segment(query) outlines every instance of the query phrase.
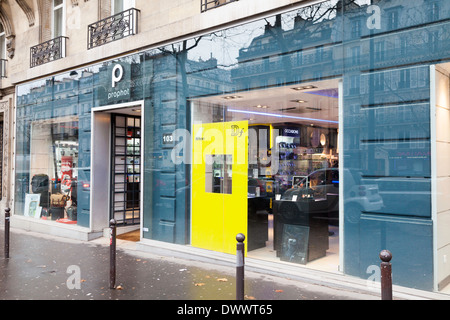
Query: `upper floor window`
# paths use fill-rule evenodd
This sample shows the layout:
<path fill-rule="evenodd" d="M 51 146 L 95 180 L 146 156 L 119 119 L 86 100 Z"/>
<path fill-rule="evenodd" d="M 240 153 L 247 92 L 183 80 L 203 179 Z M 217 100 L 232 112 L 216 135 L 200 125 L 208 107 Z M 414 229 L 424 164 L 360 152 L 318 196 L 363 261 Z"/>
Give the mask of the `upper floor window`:
<path fill-rule="evenodd" d="M 239 0 L 201 0 L 201 11 L 203 12 L 216 7 L 232 2 L 237 1 Z"/>
<path fill-rule="evenodd" d="M 135 4 L 135 1 L 133 0 L 112 0 L 111 6 L 112 10 L 112 15 L 122 12 L 129 9 L 134 8 Z"/>
<path fill-rule="evenodd" d="M 351 35 L 352 39 L 355 39 L 360 37 L 361 35 L 361 21 L 359 19 L 351 21 Z"/>
<path fill-rule="evenodd" d="M 394 10 L 387 13 L 388 21 L 388 29 L 390 30 L 394 30 L 398 28 L 399 26 L 399 16 L 398 11 Z"/>
<path fill-rule="evenodd" d="M 64 25 L 65 17 L 65 0 L 53 0 L 52 3 L 52 38 L 56 38 L 65 35 Z"/>
<path fill-rule="evenodd" d="M 439 4 L 436 2 L 429 4 L 428 15 L 428 19 L 430 22 L 439 20 L 440 16 L 439 17 L 440 9 Z"/>
<path fill-rule="evenodd" d="M 6 38 L 4 29 L 2 24 L 0 22 L 0 78 L 2 78 L 6 77 L 6 59 L 7 55 L 6 48 Z"/>
<path fill-rule="evenodd" d="M 0 59 L 6 59 L 6 38 L 4 29 L 2 24 L 0 22 Z"/>

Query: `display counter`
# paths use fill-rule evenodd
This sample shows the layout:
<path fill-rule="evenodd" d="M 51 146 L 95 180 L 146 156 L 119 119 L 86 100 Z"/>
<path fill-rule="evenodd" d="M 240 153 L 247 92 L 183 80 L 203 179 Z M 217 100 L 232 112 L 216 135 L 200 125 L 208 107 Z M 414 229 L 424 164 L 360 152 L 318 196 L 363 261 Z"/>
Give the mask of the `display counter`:
<path fill-rule="evenodd" d="M 325 256 L 328 248 L 328 217 L 326 209 L 327 205 L 327 201 L 324 197 L 317 199 L 304 199 L 286 200 L 282 199 L 274 201 L 273 205 L 274 223 L 274 249 L 281 260 L 304 264 L 315 259 Z"/>
<path fill-rule="evenodd" d="M 254 250 L 256 249 L 265 247 L 268 240 L 268 217 L 269 211 L 265 210 L 270 208 L 270 198 L 266 197 L 260 197 L 248 196 L 248 237 L 247 241 L 248 251 Z"/>

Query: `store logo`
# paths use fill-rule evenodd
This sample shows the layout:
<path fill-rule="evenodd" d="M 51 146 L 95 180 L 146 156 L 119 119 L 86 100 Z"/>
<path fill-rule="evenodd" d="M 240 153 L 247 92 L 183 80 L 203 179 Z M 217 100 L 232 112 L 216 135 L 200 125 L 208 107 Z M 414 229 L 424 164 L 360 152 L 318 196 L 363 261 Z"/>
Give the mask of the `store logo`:
<path fill-rule="evenodd" d="M 129 78 L 129 69 L 118 63 L 110 67 L 110 80 L 111 86 L 107 91 L 107 97 L 109 102 L 113 100 L 125 100 L 129 98 L 130 94 L 130 88 L 125 86 L 130 83 L 127 81 L 122 81 L 127 77 Z"/>
<path fill-rule="evenodd" d="M 231 130 L 231 136 L 234 136 L 241 137 L 244 131 L 244 129 L 240 129 L 238 125 L 232 125 L 231 128 L 232 132 Z"/>
<path fill-rule="evenodd" d="M 120 82 L 122 80 L 123 74 L 124 73 L 123 68 L 120 64 L 117 64 L 113 67 L 112 72 L 112 87 L 114 88 L 116 87 L 116 83 Z"/>

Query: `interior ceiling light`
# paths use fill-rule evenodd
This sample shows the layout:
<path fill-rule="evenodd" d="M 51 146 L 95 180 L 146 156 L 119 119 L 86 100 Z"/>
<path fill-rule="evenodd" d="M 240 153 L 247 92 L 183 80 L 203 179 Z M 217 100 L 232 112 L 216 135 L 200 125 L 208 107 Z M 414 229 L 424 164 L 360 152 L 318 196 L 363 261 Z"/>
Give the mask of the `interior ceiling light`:
<path fill-rule="evenodd" d="M 312 85 L 304 85 L 306 86 L 295 87 L 291 89 L 298 91 L 312 89 L 318 88 L 316 86 Z"/>
<path fill-rule="evenodd" d="M 265 116 L 269 116 L 281 118 L 286 118 L 290 119 L 303 120 L 313 121 L 329 123 L 333 123 L 338 124 L 339 122 L 337 121 L 321 119 L 317 119 L 304 117 L 293 116 L 282 114 L 278 114 L 262 112 L 252 111 L 243 110 L 231 109 L 226 110 L 230 112 L 249 114 L 252 114 Z"/>
<path fill-rule="evenodd" d="M 230 96 L 226 96 L 222 98 L 228 100 L 242 98 L 242 96 L 232 95 Z"/>
<path fill-rule="evenodd" d="M 268 108 L 268 106 L 264 105 L 257 105 L 256 108 L 260 108 L 264 109 Z"/>
<path fill-rule="evenodd" d="M 306 103 L 307 101 L 299 99 L 294 99 L 296 100 L 291 100 L 291 102 L 302 103 Z"/>

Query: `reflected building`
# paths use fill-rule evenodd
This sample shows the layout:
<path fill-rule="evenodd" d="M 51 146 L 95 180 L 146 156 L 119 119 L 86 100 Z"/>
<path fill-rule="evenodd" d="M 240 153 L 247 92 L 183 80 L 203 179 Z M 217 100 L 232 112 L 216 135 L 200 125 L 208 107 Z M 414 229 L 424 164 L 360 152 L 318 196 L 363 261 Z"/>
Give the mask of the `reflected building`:
<path fill-rule="evenodd" d="M 273 265 L 287 259 L 295 266 L 306 263 L 317 268 L 333 265 L 333 272 L 366 279 L 368 267 L 379 264 L 379 251 L 389 248 L 395 258 L 394 282 L 401 286 L 436 291 L 444 289 L 450 281 L 450 266 L 445 262 L 450 246 L 445 234 L 450 208 L 447 204 L 450 113 L 450 52 L 449 29 L 450 2 L 442 0 L 341 1 L 331 0 L 312 5 L 290 0 L 288 8 L 272 0 L 263 8 L 253 8 L 248 1 L 226 1 L 201 11 L 197 1 L 161 3 L 158 20 L 144 1 L 124 1 L 119 11 L 115 2 L 103 0 L 95 4 L 91 1 L 62 1 L 62 6 L 21 4 L 33 33 L 17 33 L 15 45 L 34 47 L 16 51 L 24 62 L 24 53 L 40 52 L 30 67 L 11 60 L 12 86 L 15 90 L 14 161 L 14 190 L 10 190 L 14 226 L 86 240 L 102 236 L 111 218 L 119 219 L 122 230 L 138 229 L 141 247 L 165 242 L 192 249 L 217 251 L 227 254 L 235 252 L 235 233 L 246 233 L 249 257 L 269 248 Z M 53 40 L 46 13 L 66 9 L 71 24 Z M 33 11 L 45 20 L 34 26 Z M 89 29 L 86 40 L 76 30 Z M 11 4 L 2 2 L 2 10 Z"/>

